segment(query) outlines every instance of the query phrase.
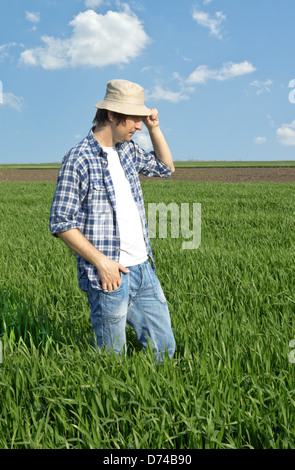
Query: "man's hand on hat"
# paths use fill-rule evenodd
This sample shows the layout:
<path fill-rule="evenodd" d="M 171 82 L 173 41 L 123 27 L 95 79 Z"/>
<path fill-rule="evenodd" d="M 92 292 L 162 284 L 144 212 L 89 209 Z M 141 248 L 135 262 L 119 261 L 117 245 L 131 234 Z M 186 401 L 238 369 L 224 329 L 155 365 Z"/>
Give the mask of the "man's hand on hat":
<path fill-rule="evenodd" d="M 155 108 L 151 108 L 151 115 L 143 118 L 143 121 L 149 131 L 159 126 L 158 110 Z"/>

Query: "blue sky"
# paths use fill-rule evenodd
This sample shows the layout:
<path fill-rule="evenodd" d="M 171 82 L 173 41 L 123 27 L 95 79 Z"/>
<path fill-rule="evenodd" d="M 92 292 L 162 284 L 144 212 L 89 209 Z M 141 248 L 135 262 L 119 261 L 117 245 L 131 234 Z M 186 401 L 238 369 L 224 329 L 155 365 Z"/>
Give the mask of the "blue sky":
<path fill-rule="evenodd" d="M 133 0 L 124 2 L 112 0 L 0 0 L 0 163 L 25 163 L 60 162 L 67 151 L 88 133 L 95 113 L 94 105 L 104 97 L 107 80 L 121 78 L 137 82 L 145 88 L 146 104 L 159 110 L 160 124 L 172 151 L 175 160 L 295 160 L 295 90 L 294 33 L 295 0 Z M 150 143 L 147 133 L 143 131 L 135 139 L 148 150 Z"/>

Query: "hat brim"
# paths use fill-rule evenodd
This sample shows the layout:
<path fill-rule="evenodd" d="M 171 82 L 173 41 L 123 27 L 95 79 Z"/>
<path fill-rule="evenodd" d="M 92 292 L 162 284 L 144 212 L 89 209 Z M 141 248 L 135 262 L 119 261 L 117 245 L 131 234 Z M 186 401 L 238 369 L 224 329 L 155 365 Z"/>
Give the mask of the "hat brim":
<path fill-rule="evenodd" d="M 110 99 L 105 99 L 95 105 L 96 108 L 101 109 L 105 109 L 110 111 L 115 112 L 129 116 L 149 116 L 152 114 L 152 110 L 143 105 L 139 105 L 121 102 L 109 100 Z"/>

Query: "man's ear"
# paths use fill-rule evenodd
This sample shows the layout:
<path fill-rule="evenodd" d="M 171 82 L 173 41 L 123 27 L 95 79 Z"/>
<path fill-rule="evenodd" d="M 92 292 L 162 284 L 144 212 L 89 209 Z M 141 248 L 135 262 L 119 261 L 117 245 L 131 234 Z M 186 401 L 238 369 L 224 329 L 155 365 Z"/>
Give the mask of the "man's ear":
<path fill-rule="evenodd" d="M 108 110 L 107 112 L 108 114 L 108 120 L 109 122 L 113 122 L 117 121 L 115 119 L 114 113 L 113 112 Z"/>
<path fill-rule="evenodd" d="M 109 123 L 114 124 L 116 126 L 120 123 L 122 122 L 125 126 L 125 120 L 127 119 L 123 119 L 119 116 L 124 116 L 119 113 L 113 112 L 108 110 L 107 112 L 108 114 L 108 119 Z"/>

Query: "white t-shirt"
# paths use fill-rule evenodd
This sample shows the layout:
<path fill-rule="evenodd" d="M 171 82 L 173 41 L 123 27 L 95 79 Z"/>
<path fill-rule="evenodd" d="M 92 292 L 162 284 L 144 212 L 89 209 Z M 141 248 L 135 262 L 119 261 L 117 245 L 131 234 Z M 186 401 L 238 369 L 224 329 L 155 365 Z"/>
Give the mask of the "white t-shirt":
<path fill-rule="evenodd" d="M 125 267 L 137 265 L 147 260 L 148 257 L 144 239 L 142 225 L 138 209 L 133 197 L 130 185 L 124 173 L 116 147 L 103 147 L 104 152 L 107 153 L 108 167 L 112 179 L 116 197 L 117 218 L 120 235 L 120 258 L 119 262 Z"/>

